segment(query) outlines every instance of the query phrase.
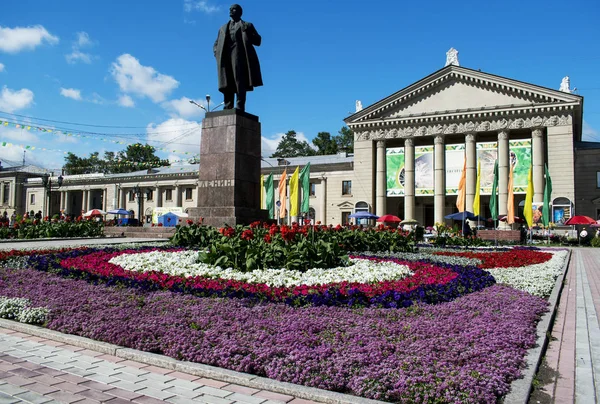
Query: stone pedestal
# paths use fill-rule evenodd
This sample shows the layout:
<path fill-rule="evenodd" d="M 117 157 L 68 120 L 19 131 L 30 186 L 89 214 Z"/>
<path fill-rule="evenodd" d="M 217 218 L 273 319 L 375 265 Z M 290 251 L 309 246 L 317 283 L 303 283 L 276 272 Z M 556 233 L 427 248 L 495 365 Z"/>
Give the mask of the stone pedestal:
<path fill-rule="evenodd" d="M 226 225 L 248 224 L 257 220 L 266 220 L 268 216 L 267 210 L 260 210 L 261 129 L 257 116 L 232 109 L 207 113 L 202 125 L 197 208 L 188 208 L 188 214 L 193 218 L 204 217 L 203 223 L 217 227 Z"/>

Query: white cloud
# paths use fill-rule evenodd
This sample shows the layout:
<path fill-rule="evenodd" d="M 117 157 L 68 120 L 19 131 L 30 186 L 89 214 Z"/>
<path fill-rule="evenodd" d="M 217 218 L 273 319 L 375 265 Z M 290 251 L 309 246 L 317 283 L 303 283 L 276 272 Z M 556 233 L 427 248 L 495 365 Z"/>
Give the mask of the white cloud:
<path fill-rule="evenodd" d="M 3 72 L 5 69 L 5 65 L 1 63 L 0 64 L 0 72 Z"/>
<path fill-rule="evenodd" d="M 135 106 L 135 104 L 132 98 L 128 95 L 121 95 L 118 99 L 118 104 L 124 107 L 128 107 L 130 108 Z"/>
<path fill-rule="evenodd" d="M 89 36 L 86 32 L 78 32 L 76 40 L 72 44 L 72 52 L 64 56 L 69 64 L 74 64 L 78 62 L 82 62 L 88 64 L 92 62 L 93 57 L 91 54 L 82 52 L 81 48 L 93 46 L 93 42 Z"/>
<path fill-rule="evenodd" d="M 172 118 L 159 124 L 149 124 L 147 127 L 147 137 L 149 144 L 157 148 L 163 148 L 167 150 L 158 150 L 158 152 L 178 155 L 177 159 L 189 159 L 195 154 L 199 154 L 200 149 L 201 127 L 200 123 L 179 118 Z M 184 152 L 192 153 L 186 155 Z"/>
<path fill-rule="evenodd" d="M 67 98 L 70 98 L 79 101 L 83 100 L 82 99 L 80 90 L 72 88 L 62 88 L 61 86 L 60 93 L 61 95 Z"/>
<path fill-rule="evenodd" d="M 106 99 L 105 99 L 97 93 L 95 91 L 92 95 L 92 98 L 87 101 L 94 103 L 95 104 L 102 105 L 106 103 Z"/>
<path fill-rule="evenodd" d="M 92 58 L 91 54 L 81 52 L 81 51 L 77 50 L 73 50 L 70 54 L 65 55 L 65 58 L 69 64 L 74 64 L 78 62 L 82 62 L 87 64 L 91 64 Z"/>
<path fill-rule="evenodd" d="M 184 11 L 186 12 L 199 11 L 204 13 L 209 14 L 219 11 L 221 7 L 210 5 L 208 1 L 202 0 L 196 0 L 198 1 L 190 0 L 184 0 Z"/>
<path fill-rule="evenodd" d="M 16 53 L 25 50 L 33 50 L 44 42 L 53 45 L 59 43 L 59 37 L 52 35 L 41 25 L 37 25 L 30 27 L 15 27 L 17 28 L 0 27 L 0 50 L 9 53 Z"/>
<path fill-rule="evenodd" d="M 277 147 L 285 134 L 283 133 L 278 133 L 268 138 L 262 135 L 261 140 L 262 153 L 261 153 L 264 158 L 269 157 L 276 151 Z M 313 148 L 315 148 L 311 141 L 301 132 L 296 132 L 296 139 L 299 141 L 305 141 Z"/>
<path fill-rule="evenodd" d="M 16 129 L 18 128 L 11 127 L 13 128 L 3 127 L 0 130 L 0 136 L 4 139 L 17 141 L 21 143 L 25 142 L 29 144 L 39 142 L 40 138 L 36 135 L 35 135 L 33 131 L 22 128 Z"/>
<path fill-rule="evenodd" d="M 78 32 L 77 35 L 76 45 L 80 48 L 88 46 L 91 46 L 93 43 L 90 38 L 88 34 L 85 32 Z"/>
<path fill-rule="evenodd" d="M 118 84 L 122 92 L 134 94 L 141 97 L 148 97 L 155 103 L 164 101 L 168 94 L 179 86 L 179 82 L 170 76 L 159 73 L 153 68 L 149 66 L 144 66 L 139 63 L 138 59 L 129 54 L 123 54 L 112 64 L 111 73 L 113 77 Z"/>
<path fill-rule="evenodd" d="M 582 136 L 582 140 L 587 141 L 585 140 L 589 141 L 600 142 L 600 132 L 591 126 L 584 120 L 583 119 Z"/>
<path fill-rule="evenodd" d="M 179 99 L 175 99 L 162 103 L 162 107 L 167 111 L 171 112 L 172 117 L 193 118 L 199 117 L 203 115 L 205 111 L 196 105 L 190 103 L 191 99 L 187 97 L 182 97 Z M 206 104 L 207 104 L 205 100 L 196 99 L 192 101 L 206 108 Z"/>
<path fill-rule="evenodd" d="M 33 103 L 34 94 L 31 90 L 27 89 L 23 89 L 14 91 L 4 86 L 0 94 L 0 111 L 11 113 L 28 107 Z"/>

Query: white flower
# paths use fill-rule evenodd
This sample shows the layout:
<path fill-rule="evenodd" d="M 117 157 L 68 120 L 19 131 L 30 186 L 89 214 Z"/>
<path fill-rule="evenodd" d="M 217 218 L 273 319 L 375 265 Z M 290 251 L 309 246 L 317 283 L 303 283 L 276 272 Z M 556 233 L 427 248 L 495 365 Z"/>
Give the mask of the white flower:
<path fill-rule="evenodd" d="M 258 269 L 251 272 L 243 272 L 228 268 L 223 268 L 196 262 L 198 253 L 194 251 L 168 252 L 154 251 L 149 253 L 125 254 L 112 258 L 109 262 L 130 271 L 144 272 L 152 270 L 172 275 L 188 277 L 199 276 L 210 278 L 219 278 L 243 281 L 249 283 L 263 283 L 273 287 L 291 287 L 301 285 L 318 285 L 343 282 L 358 283 L 375 283 L 388 280 L 398 280 L 414 275 L 407 266 L 388 261 L 382 262 L 374 262 L 369 260 L 351 259 L 352 265 L 345 267 L 340 267 L 327 269 L 319 268 L 310 269 L 305 272 L 284 269 Z"/>

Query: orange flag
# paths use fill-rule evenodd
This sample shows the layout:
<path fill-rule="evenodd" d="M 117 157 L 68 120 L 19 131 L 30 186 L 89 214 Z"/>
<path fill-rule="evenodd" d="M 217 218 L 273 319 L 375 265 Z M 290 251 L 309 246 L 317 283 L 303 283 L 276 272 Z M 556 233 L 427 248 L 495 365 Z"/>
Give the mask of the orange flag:
<path fill-rule="evenodd" d="M 461 176 L 458 187 L 458 193 L 456 203 L 459 212 L 465 211 L 466 195 L 466 157 L 464 160 L 464 164 Z"/>
<path fill-rule="evenodd" d="M 280 208 L 279 217 L 284 219 L 287 215 L 287 207 L 286 209 L 287 203 L 287 169 L 284 170 L 278 184 L 279 200 L 281 204 Z"/>
<path fill-rule="evenodd" d="M 507 212 L 507 221 L 506 219 L 507 224 L 512 224 L 515 222 L 514 201 L 514 194 L 513 177 L 514 167 L 511 163 L 508 184 L 508 189 Z"/>

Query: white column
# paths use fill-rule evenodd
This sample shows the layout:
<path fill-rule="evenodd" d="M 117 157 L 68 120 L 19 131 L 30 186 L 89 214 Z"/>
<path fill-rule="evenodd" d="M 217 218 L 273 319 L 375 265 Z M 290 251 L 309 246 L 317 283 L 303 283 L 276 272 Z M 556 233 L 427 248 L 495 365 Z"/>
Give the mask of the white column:
<path fill-rule="evenodd" d="M 107 211 L 108 204 L 107 197 L 107 188 L 105 188 L 103 189 L 102 204 L 102 210 Z"/>
<path fill-rule="evenodd" d="M 378 140 L 376 146 L 377 150 L 376 155 L 376 215 L 381 216 L 386 214 L 386 192 L 387 194 L 386 185 L 386 144 L 385 140 Z"/>
<path fill-rule="evenodd" d="M 498 162 L 499 164 L 498 169 L 499 173 L 498 186 L 498 212 L 499 216 L 506 215 L 507 213 L 508 192 L 509 160 L 509 134 L 508 130 L 500 130 L 498 133 Z"/>
<path fill-rule="evenodd" d="M 119 207 L 119 186 L 118 184 L 114 184 L 114 188 L 113 205 L 113 209 L 118 209 Z"/>
<path fill-rule="evenodd" d="M 182 189 L 181 185 L 177 185 L 175 188 L 176 196 L 176 206 L 178 207 L 182 207 Z"/>
<path fill-rule="evenodd" d="M 415 155 L 414 142 L 412 138 L 405 139 L 404 154 L 405 163 L 404 184 L 405 193 L 404 200 L 404 219 L 415 219 Z"/>
<path fill-rule="evenodd" d="M 321 180 L 320 193 L 321 191 L 320 204 L 320 218 L 319 220 L 323 226 L 324 225 L 327 224 L 327 211 L 326 207 L 327 195 L 327 177 L 322 177 Z"/>
<path fill-rule="evenodd" d="M 443 135 L 437 135 L 434 139 L 434 221 L 437 223 L 444 223 L 445 209 L 445 192 L 446 188 L 445 179 L 445 145 Z"/>
<path fill-rule="evenodd" d="M 159 186 L 157 186 L 156 189 L 156 207 L 162 207 L 163 205 L 163 188 Z"/>
<path fill-rule="evenodd" d="M 0 184 L 0 204 L 4 204 L 4 184 L 6 183 L 2 182 Z"/>
<path fill-rule="evenodd" d="M 476 185 L 477 167 L 476 140 L 476 136 L 473 132 L 465 135 L 466 159 L 466 210 L 472 212 L 473 212 L 473 204 L 476 190 L 475 189 Z"/>
<path fill-rule="evenodd" d="M 82 209 L 84 212 L 84 213 L 90 209 L 87 208 L 88 204 L 89 190 L 83 190 L 82 195 Z"/>
<path fill-rule="evenodd" d="M 69 196 L 69 191 L 65 191 L 65 195 L 64 204 L 65 214 L 71 214 L 75 212 L 71 212 L 70 200 Z"/>
<path fill-rule="evenodd" d="M 127 195 L 127 189 L 126 189 L 123 187 L 121 187 L 120 194 L 120 202 L 118 208 L 121 208 L 126 209 L 127 204 L 128 200 Z"/>
<path fill-rule="evenodd" d="M 533 202 L 539 202 L 543 201 L 544 187 L 544 153 L 543 130 L 540 128 L 536 128 L 532 130 L 532 157 L 533 173 L 534 193 Z"/>

